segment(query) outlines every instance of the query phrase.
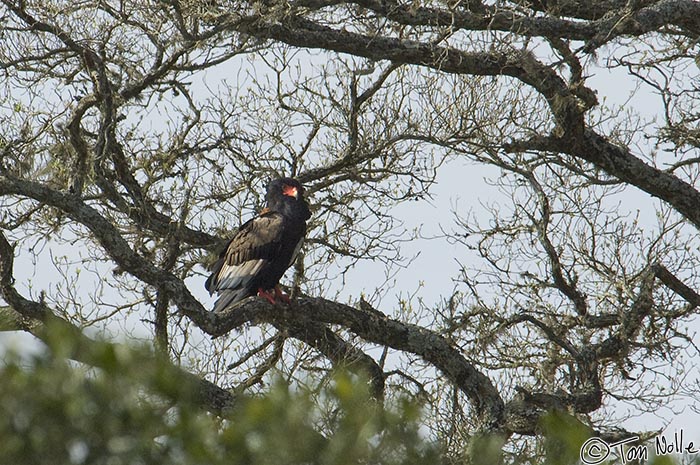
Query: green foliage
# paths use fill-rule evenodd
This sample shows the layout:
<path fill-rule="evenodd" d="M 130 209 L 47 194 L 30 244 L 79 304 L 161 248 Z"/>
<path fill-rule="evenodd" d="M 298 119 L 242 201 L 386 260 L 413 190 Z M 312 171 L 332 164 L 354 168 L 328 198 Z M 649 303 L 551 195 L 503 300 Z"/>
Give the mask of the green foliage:
<path fill-rule="evenodd" d="M 578 463 L 580 450 L 585 441 L 594 435 L 590 429 L 574 417 L 562 412 L 554 411 L 543 417 L 541 425 L 545 435 L 545 447 L 548 465 L 568 465 Z"/>
<path fill-rule="evenodd" d="M 472 437 L 469 442 L 469 448 L 466 455 L 469 461 L 469 465 L 498 465 L 502 463 L 502 449 L 504 445 L 504 439 L 497 435 L 483 435 Z"/>
<path fill-rule="evenodd" d="M 65 325 L 48 324 L 44 340 L 50 349 L 29 359 L 8 353 L 0 366 L 0 465 L 85 464 L 205 464 L 209 465 L 346 464 L 437 464 L 450 462 L 438 445 L 425 437 L 421 430 L 421 408 L 404 398 L 382 404 L 372 399 L 367 381 L 344 372 L 338 373 L 326 388 L 315 392 L 291 388 L 281 380 L 274 382 L 266 396 L 241 397 L 226 419 L 207 413 L 197 404 L 192 379 L 182 379 L 182 372 L 144 347 L 133 347 L 85 340 Z M 549 465 L 578 465 L 581 446 L 595 434 L 576 418 L 565 413 L 553 412 L 542 420 L 545 455 L 541 463 Z M 473 436 L 459 463 L 494 465 L 502 463 L 503 438 L 494 436 Z M 678 463 L 676 457 L 649 457 L 649 464 L 670 465 Z M 78 353 L 96 369 L 70 361 Z M 598 463 L 620 463 L 615 451 Z"/>
<path fill-rule="evenodd" d="M 315 394 L 290 388 L 278 381 L 264 397 L 242 398 L 228 418 L 222 419 L 203 411 L 192 402 L 193 397 L 165 363 L 150 363 L 157 358 L 141 349 L 128 349 L 123 346 L 100 344 L 92 359 L 99 359 L 100 369 L 88 369 L 59 355 L 70 351 L 69 335 L 48 342 L 55 349 L 28 360 L 9 355 L 0 368 L 0 463 L 23 465 L 56 464 L 286 464 L 303 463 L 336 464 L 372 463 L 381 464 L 415 464 L 440 462 L 438 448 L 419 434 L 420 408 L 402 399 L 395 408 L 385 408 L 370 399 L 366 381 L 340 373 L 327 390 Z M 321 414 L 318 404 L 319 397 L 334 407 L 333 422 L 324 435 L 318 433 Z"/>

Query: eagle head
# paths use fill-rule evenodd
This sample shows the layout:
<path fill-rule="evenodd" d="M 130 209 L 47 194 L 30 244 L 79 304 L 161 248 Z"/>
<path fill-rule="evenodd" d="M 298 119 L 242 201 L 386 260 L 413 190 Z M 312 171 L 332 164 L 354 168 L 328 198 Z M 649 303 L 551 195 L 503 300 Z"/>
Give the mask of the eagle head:
<path fill-rule="evenodd" d="M 300 219 L 307 220 L 311 215 L 308 205 L 304 197 L 304 189 L 300 182 L 292 178 L 278 178 L 271 181 L 268 185 L 266 196 L 267 208 L 274 211 L 278 211 L 286 215 Z"/>

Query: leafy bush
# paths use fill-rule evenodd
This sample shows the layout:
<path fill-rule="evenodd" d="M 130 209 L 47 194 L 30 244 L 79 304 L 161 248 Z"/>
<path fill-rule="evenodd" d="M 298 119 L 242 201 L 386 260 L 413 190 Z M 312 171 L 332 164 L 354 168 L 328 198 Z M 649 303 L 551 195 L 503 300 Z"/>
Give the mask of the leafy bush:
<path fill-rule="evenodd" d="M 470 463 L 474 465 L 494 465 L 502 461 L 503 439 L 496 437 L 473 437 L 460 458 L 447 457 L 437 443 L 427 438 L 421 429 L 421 408 L 404 398 L 382 404 L 371 398 L 367 381 L 340 371 L 320 393 L 291 387 L 278 379 L 264 396 L 239 396 L 234 409 L 223 418 L 204 411 L 197 403 L 191 380 L 183 380 L 170 362 L 155 356 L 148 348 L 102 343 L 81 344 L 80 336 L 57 326 L 49 328 L 45 340 L 50 348 L 41 354 L 24 358 L 8 353 L 0 370 L 0 464 L 24 465 L 61 464 L 187 464 L 228 465 L 329 464 L 413 464 Z M 541 424 L 544 435 L 542 463 L 549 465 L 580 464 L 579 453 L 582 446 L 594 433 L 577 419 L 565 413 L 557 412 L 545 416 Z M 654 457 L 650 453 L 649 464 L 672 465 L 679 462 L 670 456 Z M 82 351 L 82 358 L 101 368 L 90 368 L 70 360 L 71 355 Z M 534 463 L 532 457 L 522 461 L 507 455 L 507 463 Z M 615 453 L 596 463 L 619 463 Z"/>
<path fill-rule="evenodd" d="M 224 419 L 203 411 L 193 403 L 189 392 L 167 367 L 139 362 L 155 358 L 143 349 L 105 345 L 100 369 L 90 369 L 55 355 L 54 350 L 28 360 L 9 355 L 0 371 L 0 462 L 11 464 L 209 464 L 346 464 L 361 463 L 404 464 L 438 463 L 439 449 L 420 434 L 419 407 L 403 400 L 392 408 L 385 408 L 369 398 L 366 382 L 346 374 L 338 374 L 328 388 L 319 394 L 291 389 L 282 382 L 275 383 L 266 396 L 241 398 L 233 412 Z M 317 431 L 321 414 L 318 397 L 326 404 L 335 406 L 331 432 L 323 435 Z"/>

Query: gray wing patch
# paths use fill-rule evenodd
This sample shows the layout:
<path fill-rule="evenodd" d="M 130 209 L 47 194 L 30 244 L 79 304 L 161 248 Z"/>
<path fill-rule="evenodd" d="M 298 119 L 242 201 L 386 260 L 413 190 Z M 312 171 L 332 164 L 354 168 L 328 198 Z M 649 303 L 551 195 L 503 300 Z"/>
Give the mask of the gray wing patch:
<path fill-rule="evenodd" d="M 221 311 L 230 305 L 247 297 L 252 290 L 248 288 L 251 282 L 279 252 L 283 227 L 283 220 L 280 214 L 274 213 L 269 213 L 257 217 L 245 223 L 233 237 L 215 265 L 212 274 L 204 285 L 211 295 L 216 292 L 220 295 L 214 307 L 214 311 Z"/>
<path fill-rule="evenodd" d="M 232 289 L 236 289 L 240 287 L 244 287 L 263 267 L 266 263 L 266 260 L 262 259 L 245 261 L 238 265 L 231 265 L 223 266 L 220 272 L 219 272 L 215 290 Z"/>
<path fill-rule="evenodd" d="M 296 260 L 297 257 L 302 247 L 304 242 L 304 238 L 302 237 L 298 242 L 295 247 L 288 265 L 288 267 L 292 266 Z"/>

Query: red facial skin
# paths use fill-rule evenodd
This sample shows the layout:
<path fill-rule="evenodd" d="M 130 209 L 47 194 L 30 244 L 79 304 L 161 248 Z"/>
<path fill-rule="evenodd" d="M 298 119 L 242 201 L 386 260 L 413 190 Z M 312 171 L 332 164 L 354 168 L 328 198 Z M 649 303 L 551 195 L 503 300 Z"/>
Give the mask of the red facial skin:
<path fill-rule="evenodd" d="M 284 195 L 289 196 L 294 198 L 298 198 L 298 191 L 296 187 L 292 186 L 284 185 L 282 191 Z"/>

